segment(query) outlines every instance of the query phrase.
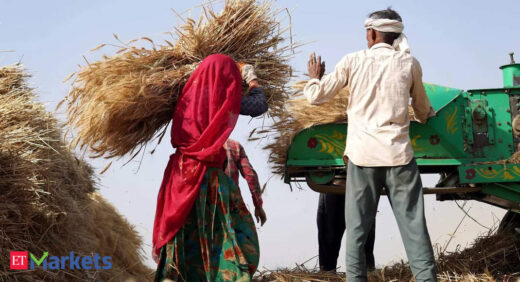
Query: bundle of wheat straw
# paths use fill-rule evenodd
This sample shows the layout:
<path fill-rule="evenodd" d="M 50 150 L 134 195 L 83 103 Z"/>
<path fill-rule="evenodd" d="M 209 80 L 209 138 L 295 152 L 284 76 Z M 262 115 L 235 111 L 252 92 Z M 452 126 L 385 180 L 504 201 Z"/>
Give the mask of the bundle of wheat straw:
<path fill-rule="evenodd" d="M 287 92 L 285 86 L 291 75 L 291 70 L 288 64 L 288 51 L 293 47 L 290 42 L 282 46 L 287 29 L 280 30 L 280 25 L 276 18 L 279 12 L 272 10 L 269 2 L 257 2 L 253 0 L 227 0 L 224 8 L 218 15 L 212 10 L 211 5 L 203 5 L 203 13 L 198 21 L 188 18 L 183 20 L 185 24 L 175 30 L 177 40 L 174 44 L 166 41 L 167 45 L 158 45 L 146 37 L 141 38 L 151 42 L 153 48 L 149 49 L 134 46 L 134 40 L 126 44 L 112 56 L 104 56 L 102 60 L 89 63 L 73 75 L 72 89 L 66 99 L 68 119 L 67 125 L 75 131 L 76 135 L 72 144 L 81 148 L 90 148 L 94 153 L 94 157 L 119 157 L 129 154 L 136 155 L 151 141 L 163 135 L 173 115 L 177 98 L 189 76 L 202 60 L 210 54 L 223 53 L 238 61 L 254 65 L 260 82 L 264 87 L 271 110 L 279 108 Z"/>
<path fill-rule="evenodd" d="M 269 143 L 263 148 L 270 151 L 269 158 L 273 173 L 283 175 L 287 156 L 287 151 L 295 135 L 302 130 L 315 125 L 347 121 L 346 109 L 348 104 L 349 92 L 347 87 L 343 89 L 330 101 L 324 104 L 318 105 L 311 105 L 303 95 L 303 91 L 306 81 L 301 81 L 293 85 L 294 92 L 291 98 L 284 101 L 283 106 L 277 108 L 270 113 L 273 119 L 272 124 L 259 130 L 254 131 L 251 135 L 250 140 L 257 140 L 264 137 Z"/>
<path fill-rule="evenodd" d="M 25 82 L 27 76 L 19 65 L 0 68 L 0 245 L 0 281 L 120 281 L 132 277 L 141 281 L 149 280 L 152 271 L 143 265 L 141 251 L 141 239 L 131 225 L 95 192 L 95 182 L 92 170 L 88 164 L 74 157 L 62 141 L 61 131 L 55 118 L 45 110 L 44 105 L 35 101 L 35 95 Z M 48 270 L 14 271 L 9 269 L 9 251 L 28 251 L 39 257 L 46 251 L 51 256 L 67 256 L 71 251 L 80 256 L 89 256 L 96 253 L 102 256 L 112 256 L 113 266 L 111 270 Z"/>

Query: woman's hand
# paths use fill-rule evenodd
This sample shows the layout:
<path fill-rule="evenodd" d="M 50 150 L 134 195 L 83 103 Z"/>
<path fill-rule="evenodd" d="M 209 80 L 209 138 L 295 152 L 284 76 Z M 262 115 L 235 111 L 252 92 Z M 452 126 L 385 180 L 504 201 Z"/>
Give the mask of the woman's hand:
<path fill-rule="evenodd" d="M 256 79 L 252 80 L 248 83 L 249 88 L 248 86 L 249 91 L 250 90 L 256 87 L 259 87 L 260 86 L 258 80 Z"/>
<path fill-rule="evenodd" d="M 255 208 L 255 215 L 257 222 L 257 223 L 261 223 L 261 227 L 262 226 L 265 224 L 266 220 L 266 214 L 262 206 Z"/>
<path fill-rule="evenodd" d="M 240 62 L 236 64 L 238 66 L 241 73 L 242 78 L 248 85 L 250 90 L 251 89 L 259 86 L 258 78 L 252 65 Z"/>

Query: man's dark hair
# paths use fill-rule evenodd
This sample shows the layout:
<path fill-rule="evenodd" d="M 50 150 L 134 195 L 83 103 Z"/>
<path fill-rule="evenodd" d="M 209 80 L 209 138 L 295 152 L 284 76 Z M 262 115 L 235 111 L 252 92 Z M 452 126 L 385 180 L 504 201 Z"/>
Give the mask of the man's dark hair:
<path fill-rule="evenodd" d="M 388 9 L 373 12 L 369 14 L 369 18 L 376 19 L 387 19 L 396 20 L 402 22 L 402 19 L 400 15 L 394 10 L 390 7 L 386 8 Z M 379 32 L 382 36 L 383 40 L 387 43 L 391 45 L 395 39 L 397 39 L 400 35 L 399 33 L 385 32 Z"/>

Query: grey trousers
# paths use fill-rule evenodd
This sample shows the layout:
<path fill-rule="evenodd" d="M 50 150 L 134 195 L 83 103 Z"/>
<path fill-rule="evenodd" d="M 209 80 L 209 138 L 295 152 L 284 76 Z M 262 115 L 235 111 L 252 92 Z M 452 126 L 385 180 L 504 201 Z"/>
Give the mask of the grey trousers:
<path fill-rule="evenodd" d="M 346 273 L 348 282 L 357 281 L 367 281 L 367 271 L 364 247 L 370 230 L 374 223 L 381 191 L 383 187 L 387 188 L 389 200 L 401 234 L 411 269 L 417 281 L 437 281 L 434 255 L 424 216 L 424 203 L 421 179 L 415 159 L 405 166 L 388 167 L 360 167 L 349 161 L 347 171 L 346 204 L 345 210 L 346 224 Z"/>

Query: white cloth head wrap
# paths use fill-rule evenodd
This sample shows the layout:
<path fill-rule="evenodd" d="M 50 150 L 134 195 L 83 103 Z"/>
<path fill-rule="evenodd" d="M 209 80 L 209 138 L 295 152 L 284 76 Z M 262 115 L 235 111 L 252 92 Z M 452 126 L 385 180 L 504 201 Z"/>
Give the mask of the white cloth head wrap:
<path fill-rule="evenodd" d="M 407 37 L 402 33 L 404 26 L 400 21 L 388 19 L 377 19 L 367 18 L 364 23 L 365 29 L 373 29 L 377 31 L 384 32 L 400 33 L 400 36 L 394 40 L 393 44 L 394 50 L 410 53 L 410 49 L 408 43 Z"/>

